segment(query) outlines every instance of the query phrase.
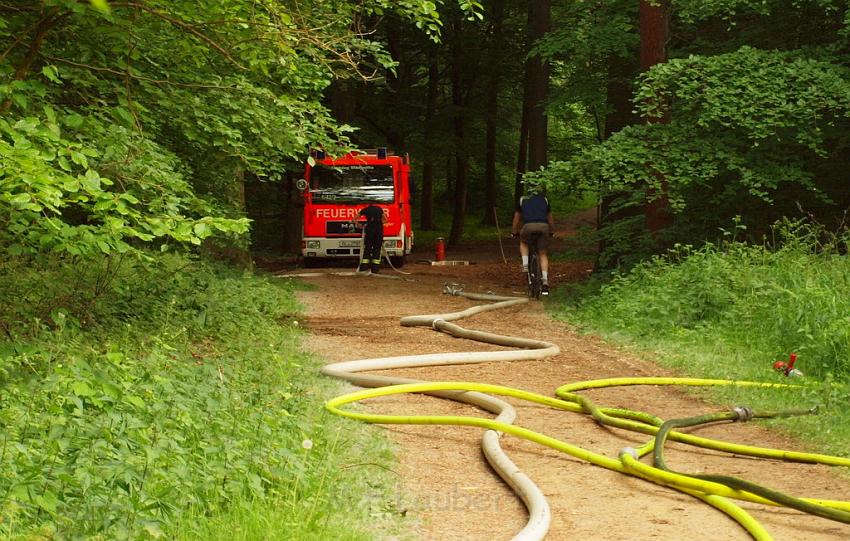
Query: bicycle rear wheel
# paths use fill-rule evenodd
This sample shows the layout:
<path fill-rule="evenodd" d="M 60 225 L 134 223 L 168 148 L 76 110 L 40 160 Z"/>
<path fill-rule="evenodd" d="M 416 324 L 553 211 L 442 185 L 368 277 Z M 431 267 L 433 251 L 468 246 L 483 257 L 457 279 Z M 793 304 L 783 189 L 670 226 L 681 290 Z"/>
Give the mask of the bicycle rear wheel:
<path fill-rule="evenodd" d="M 529 259 L 528 278 L 528 297 L 535 299 L 539 299 L 541 293 L 542 277 L 537 252 L 533 251 L 530 255 Z"/>

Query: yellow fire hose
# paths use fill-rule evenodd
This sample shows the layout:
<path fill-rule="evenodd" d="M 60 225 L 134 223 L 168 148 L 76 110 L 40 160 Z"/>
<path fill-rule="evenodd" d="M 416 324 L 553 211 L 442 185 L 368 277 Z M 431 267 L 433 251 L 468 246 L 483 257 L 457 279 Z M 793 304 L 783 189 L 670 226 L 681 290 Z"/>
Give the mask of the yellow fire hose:
<path fill-rule="evenodd" d="M 416 355 L 342 362 L 325 366 L 321 372 L 363 387 L 377 387 L 347 394 L 328 401 L 326 407 L 331 413 L 371 423 L 475 426 L 486 429 L 482 441 L 485 456 L 496 471 L 521 498 L 529 511 L 529 518 L 524 528 L 514 536 L 514 540 L 539 540 L 546 536 L 551 519 L 549 507 L 539 488 L 515 466 L 499 445 L 500 435 L 505 433 L 537 443 L 611 470 L 641 478 L 694 496 L 722 511 L 740 524 L 756 540 L 772 539 L 764 527 L 732 500 L 738 500 L 774 506 L 791 506 L 829 519 L 850 523 L 850 502 L 792 497 L 753 484 L 719 476 L 701 478 L 672 471 L 663 466 L 663 454 L 658 467 L 641 462 L 639 458 L 654 452 L 658 436 L 660 446 L 668 439 L 715 450 L 755 457 L 850 467 L 850 459 L 826 455 L 770 449 L 730 443 L 677 432 L 660 418 L 641 412 L 617 408 L 598 407 L 588 398 L 575 392 L 580 390 L 627 385 L 745 386 L 798 388 L 798 385 L 689 378 L 610 378 L 563 385 L 556 390 L 557 398 L 498 385 L 464 382 L 425 382 L 404 378 L 358 373 L 367 370 L 503 361 L 539 359 L 558 354 L 560 349 L 552 343 L 465 329 L 449 322 L 483 312 L 524 303 L 528 299 L 468 293 L 448 286 L 445 292 L 476 300 L 496 301 L 449 314 L 405 317 L 400 321 L 403 326 L 428 326 L 451 335 L 493 344 L 523 348 L 515 351 L 474 352 Z M 511 405 L 493 395 L 511 397 L 571 412 L 589 414 L 598 423 L 654 436 L 638 449 L 624 448 L 615 459 L 513 424 L 516 413 Z M 495 419 L 467 416 L 389 415 L 365 413 L 343 409 L 344 405 L 367 399 L 406 393 L 424 393 L 472 404 L 497 415 Z M 678 421 L 685 425 L 722 421 L 744 421 L 760 414 L 736 407 L 734 414 L 711 414 L 707 417 Z"/>

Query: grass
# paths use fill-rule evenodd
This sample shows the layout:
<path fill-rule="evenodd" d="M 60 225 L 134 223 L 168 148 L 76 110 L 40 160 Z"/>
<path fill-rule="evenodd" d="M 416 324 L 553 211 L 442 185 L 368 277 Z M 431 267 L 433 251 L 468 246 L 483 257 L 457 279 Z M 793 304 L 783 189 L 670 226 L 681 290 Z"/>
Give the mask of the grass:
<path fill-rule="evenodd" d="M 388 530 L 398 515 L 390 504 L 388 467 L 392 455 L 372 427 L 345 423 L 324 413 L 323 401 L 341 388 L 318 374 L 318 361 L 300 351 L 299 312 L 291 285 L 172 255 L 152 261 L 4 261 L 0 267 L 0 326 L 6 335 L 0 346 L 0 535 L 7 539 L 212 539 L 374 539 L 373 520 L 379 515 Z M 366 479 L 357 464 L 377 464 Z"/>
<path fill-rule="evenodd" d="M 324 446 L 305 438 L 298 452 L 302 457 L 303 467 L 296 469 L 275 493 L 264 499 L 250 498 L 235 502 L 224 512 L 211 517 L 205 516 L 202 509 L 194 510 L 183 517 L 169 537 L 176 540 L 242 541 L 265 540 L 322 540 L 355 541 L 375 539 L 377 530 L 386 533 L 399 531 L 399 516 L 403 511 L 396 508 L 391 490 L 393 475 L 385 465 L 394 461 L 392 450 L 375 427 L 358 425 L 328 414 L 321 408 L 308 413 L 309 422 L 326 434 Z M 325 391 L 340 394 L 339 385 L 324 383 Z"/>
<path fill-rule="evenodd" d="M 696 247 L 678 246 L 665 256 L 644 263 L 599 287 L 589 287 L 585 293 L 561 291 L 555 314 L 620 345 L 654 353 L 660 363 L 683 375 L 737 380 L 790 381 L 772 368 L 774 360 L 787 360 L 791 351 L 799 355 L 797 366 L 806 376 L 790 380 L 803 386 L 796 390 L 741 389 L 730 388 L 713 392 L 714 400 L 727 405 L 745 405 L 768 410 L 819 406 L 820 414 L 774 421 L 768 424 L 834 454 L 848 456 L 850 399 L 850 275 L 844 239 L 803 223 L 778 224 L 774 246 L 755 246 L 733 241 Z"/>

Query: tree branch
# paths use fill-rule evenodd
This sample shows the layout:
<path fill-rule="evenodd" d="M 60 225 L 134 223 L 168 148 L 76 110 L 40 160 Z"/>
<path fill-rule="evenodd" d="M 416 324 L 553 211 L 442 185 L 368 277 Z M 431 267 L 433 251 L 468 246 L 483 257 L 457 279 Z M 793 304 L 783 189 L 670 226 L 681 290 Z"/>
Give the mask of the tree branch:
<path fill-rule="evenodd" d="M 213 48 L 239 69 L 247 71 L 248 69 L 237 61 L 230 52 L 211 38 L 198 30 L 193 25 L 175 18 L 165 13 L 140 3 L 132 2 L 110 2 L 110 8 L 135 8 L 146 12 L 168 22 L 177 27 L 193 35 Z"/>
<path fill-rule="evenodd" d="M 178 82 L 165 79 L 156 79 L 140 75 L 131 74 L 127 71 L 121 71 L 106 67 L 97 66 L 81 63 L 66 59 L 46 55 L 42 55 L 42 57 L 53 62 L 57 62 L 92 71 L 114 74 L 123 78 L 128 76 L 135 80 L 147 82 L 160 85 L 166 85 L 184 88 L 191 88 L 221 90 L 238 90 L 237 86 L 226 86 Z"/>
<path fill-rule="evenodd" d="M 62 18 L 65 14 L 59 14 L 59 7 L 53 7 L 35 25 L 33 37 L 28 50 L 21 62 L 16 69 L 14 75 L 14 80 L 23 80 L 27 77 L 33 62 L 38 55 L 40 48 L 45 36 L 57 21 Z M 0 114 L 5 114 L 10 109 L 12 102 L 11 98 L 7 98 L 0 106 Z"/>

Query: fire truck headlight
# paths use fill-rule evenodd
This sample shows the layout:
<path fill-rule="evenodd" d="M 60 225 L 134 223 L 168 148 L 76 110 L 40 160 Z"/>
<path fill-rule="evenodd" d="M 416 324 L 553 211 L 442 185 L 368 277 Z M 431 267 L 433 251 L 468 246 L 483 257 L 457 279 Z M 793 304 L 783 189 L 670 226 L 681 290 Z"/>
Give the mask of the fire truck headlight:
<path fill-rule="evenodd" d="M 320 241 L 307 241 L 307 249 L 319 249 L 320 247 Z"/>
<path fill-rule="evenodd" d="M 389 248 L 387 249 L 395 248 L 396 246 L 396 241 L 394 240 L 388 240 L 383 243 L 384 248 Z"/>

